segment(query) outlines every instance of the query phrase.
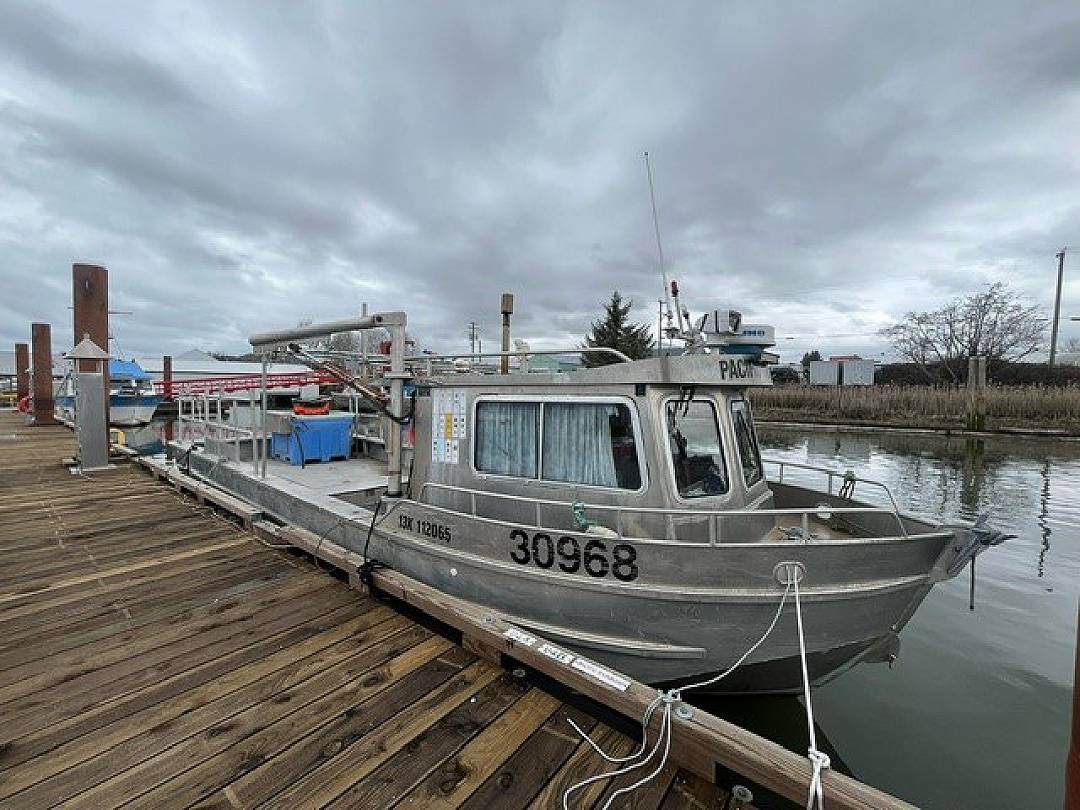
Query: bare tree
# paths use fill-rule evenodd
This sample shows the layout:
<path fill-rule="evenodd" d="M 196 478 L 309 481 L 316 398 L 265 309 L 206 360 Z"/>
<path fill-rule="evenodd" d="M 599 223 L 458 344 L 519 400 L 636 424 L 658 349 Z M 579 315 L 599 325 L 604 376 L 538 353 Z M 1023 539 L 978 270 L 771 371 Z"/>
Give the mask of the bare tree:
<path fill-rule="evenodd" d="M 958 382 L 963 364 L 969 356 L 984 355 L 992 360 L 1017 361 L 1037 351 L 1045 336 L 1045 320 L 1039 307 L 1027 305 L 1019 295 L 1001 281 L 987 287 L 984 291 L 954 300 L 937 311 L 919 313 L 909 312 L 902 321 L 879 332 L 901 356 L 916 364 L 933 380 L 935 369 L 944 369 L 952 382 Z"/>
<path fill-rule="evenodd" d="M 361 347 L 361 342 L 359 333 L 355 332 L 342 332 L 331 335 L 329 342 L 329 348 L 336 351 L 349 352 L 359 352 Z"/>

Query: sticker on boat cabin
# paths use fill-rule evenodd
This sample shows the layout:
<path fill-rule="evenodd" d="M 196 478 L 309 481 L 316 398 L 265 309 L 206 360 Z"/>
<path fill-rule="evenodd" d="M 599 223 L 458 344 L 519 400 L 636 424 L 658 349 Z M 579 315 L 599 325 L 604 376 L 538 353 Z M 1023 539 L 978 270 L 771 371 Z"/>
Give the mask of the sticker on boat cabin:
<path fill-rule="evenodd" d="M 528 647 L 532 647 L 536 643 L 537 638 L 515 627 L 511 627 L 504 632 L 504 637 Z"/>
<path fill-rule="evenodd" d="M 433 463 L 442 463 L 457 464 L 460 456 L 460 449 L 466 438 L 466 392 L 462 390 L 436 389 L 432 393 L 432 427 L 431 432 L 432 446 L 431 459 Z"/>
<path fill-rule="evenodd" d="M 571 653 L 549 643 L 545 643 L 539 647 L 538 652 L 563 664 L 569 664 L 574 660 L 575 656 Z"/>
<path fill-rule="evenodd" d="M 588 659 L 578 658 L 572 662 L 572 668 L 576 669 L 605 684 L 621 691 L 626 691 L 632 683 L 629 679 L 598 664 Z"/>

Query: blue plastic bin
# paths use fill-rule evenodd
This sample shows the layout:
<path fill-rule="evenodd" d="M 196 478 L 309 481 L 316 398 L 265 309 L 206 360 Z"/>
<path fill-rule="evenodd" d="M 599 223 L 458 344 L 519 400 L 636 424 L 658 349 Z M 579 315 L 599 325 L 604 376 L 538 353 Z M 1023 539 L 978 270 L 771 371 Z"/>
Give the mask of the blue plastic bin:
<path fill-rule="evenodd" d="M 289 433 L 272 433 L 270 453 L 273 457 L 288 461 L 292 466 L 299 466 L 310 461 L 320 461 L 327 462 L 335 458 L 346 459 L 350 456 L 352 416 L 298 416 L 292 418 L 293 431 Z"/>

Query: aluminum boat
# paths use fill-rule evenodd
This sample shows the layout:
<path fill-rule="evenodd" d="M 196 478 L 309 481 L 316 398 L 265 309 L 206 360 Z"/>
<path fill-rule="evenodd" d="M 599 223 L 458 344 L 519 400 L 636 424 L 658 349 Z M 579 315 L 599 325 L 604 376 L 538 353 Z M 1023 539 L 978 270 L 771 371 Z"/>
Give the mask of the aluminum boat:
<path fill-rule="evenodd" d="M 363 541 L 343 540 L 367 557 L 450 594 L 490 608 L 569 654 L 581 655 L 646 682 L 664 686 L 700 679 L 728 669 L 760 637 L 776 613 L 790 571 L 798 571 L 811 680 L 822 683 L 860 662 L 892 661 L 898 653 L 898 635 L 935 584 L 956 576 L 980 553 L 1004 538 L 982 524 L 948 525 L 903 513 L 887 486 L 846 472 L 820 471 L 761 458 L 749 392 L 772 383 L 767 364 L 772 328 L 742 325 L 736 313 L 708 334 L 701 322 L 685 353 L 560 373 L 534 373 L 522 367 L 505 374 L 463 373 L 453 364 L 441 373 L 430 358 L 403 357 L 404 313 L 385 314 L 252 336 L 256 352 L 314 359 L 293 340 L 349 329 L 388 328 L 394 337 L 385 375 L 355 386 L 385 414 L 387 479 Z M 797 633 L 775 632 L 737 670 L 714 686 L 718 692 L 796 692 L 802 687 Z M 413 435 L 413 456 L 402 452 L 403 435 Z M 404 384 L 414 387 L 410 402 L 404 397 Z M 790 602 L 781 621 L 793 622 Z"/>

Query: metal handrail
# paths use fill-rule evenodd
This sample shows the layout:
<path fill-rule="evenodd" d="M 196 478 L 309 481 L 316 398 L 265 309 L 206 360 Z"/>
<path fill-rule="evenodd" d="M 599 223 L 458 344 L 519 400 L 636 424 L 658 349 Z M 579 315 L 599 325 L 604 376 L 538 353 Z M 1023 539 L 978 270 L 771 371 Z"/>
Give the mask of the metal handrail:
<path fill-rule="evenodd" d="M 226 423 L 223 418 L 223 404 L 220 390 L 214 399 L 208 393 L 177 396 L 177 419 L 182 429 L 185 424 L 201 428 L 204 435 L 212 433 L 216 439 L 224 434 L 224 440 L 233 442 L 235 460 L 238 464 L 241 460 L 240 443 L 242 439 L 251 439 L 254 445 L 254 429 L 244 428 Z M 190 412 L 185 411 L 185 404 L 192 406 Z"/>
<path fill-rule="evenodd" d="M 623 535 L 622 522 L 624 513 L 662 516 L 668 519 L 687 516 L 701 516 L 709 519 L 709 545 L 716 545 L 717 530 L 716 519 L 724 517 L 742 517 L 796 515 L 801 518 L 801 525 L 805 542 L 810 542 L 809 522 L 810 516 L 825 512 L 832 514 L 886 514 L 896 518 L 901 534 L 906 540 L 909 536 L 898 509 L 890 510 L 884 507 L 836 507 L 829 505 L 820 505 L 813 507 L 775 508 L 707 509 L 647 507 L 601 504 L 581 504 L 586 510 L 614 512 L 616 517 L 616 533 Z M 576 502 L 545 499 L 501 493 L 427 481 L 422 484 L 418 499 L 423 503 L 424 490 L 433 489 L 470 495 L 470 516 L 476 517 L 476 496 L 529 503 L 536 506 L 534 526 L 541 529 L 540 516 L 540 506 L 554 506 L 572 508 Z"/>
<path fill-rule="evenodd" d="M 822 473 L 828 476 L 828 494 L 833 495 L 833 477 L 843 480 L 852 480 L 856 482 L 878 487 L 884 491 L 890 502 L 894 512 L 899 514 L 899 508 L 897 502 L 888 486 L 883 482 L 858 476 L 851 471 L 841 473 L 831 469 L 824 467 L 797 462 L 771 458 L 762 458 L 763 463 L 779 465 L 779 471 L 778 482 L 783 484 L 784 468 L 788 466 L 811 471 Z"/>

